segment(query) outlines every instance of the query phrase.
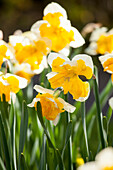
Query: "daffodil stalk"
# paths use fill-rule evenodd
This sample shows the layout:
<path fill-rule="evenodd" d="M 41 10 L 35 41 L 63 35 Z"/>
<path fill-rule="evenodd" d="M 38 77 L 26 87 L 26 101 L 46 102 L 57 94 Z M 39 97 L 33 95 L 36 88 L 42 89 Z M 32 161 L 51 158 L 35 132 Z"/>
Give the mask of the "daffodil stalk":
<path fill-rule="evenodd" d="M 94 92 L 96 104 L 97 112 L 98 121 L 100 136 L 102 148 L 105 148 L 105 143 L 103 129 L 102 114 L 100 104 L 99 93 L 98 88 L 97 81 L 95 76 L 93 76 L 94 84 Z M 94 68 L 94 72 L 96 75 L 97 70 L 95 66 Z"/>
<path fill-rule="evenodd" d="M 81 112 L 82 116 L 81 114 L 82 118 L 82 121 L 84 133 L 85 141 L 86 145 L 87 155 L 89 158 L 89 149 L 88 144 L 87 133 L 86 126 L 85 113 L 85 102 L 82 102 L 81 105 Z"/>
<path fill-rule="evenodd" d="M 71 150 L 72 146 L 71 135 L 67 145 L 68 149 L 68 155 L 69 161 L 68 166 L 68 170 L 72 170 L 71 159 L 72 161 L 72 148 Z M 67 112 L 65 112 L 66 121 L 65 124 L 66 122 L 66 126 L 67 128 L 69 121 L 70 123 L 70 114 Z M 68 95 L 67 94 L 64 96 L 66 102 L 67 100 L 68 102 Z"/>

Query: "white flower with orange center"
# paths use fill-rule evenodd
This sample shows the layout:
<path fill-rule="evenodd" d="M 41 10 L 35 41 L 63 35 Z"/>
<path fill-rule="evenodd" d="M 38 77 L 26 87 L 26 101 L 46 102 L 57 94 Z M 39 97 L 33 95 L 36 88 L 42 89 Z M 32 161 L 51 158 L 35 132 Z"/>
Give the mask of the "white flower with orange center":
<path fill-rule="evenodd" d="M 104 71 L 105 71 L 111 74 L 111 78 L 113 83 L 113 54 L 106 54 L 104 55 L 99 57 L 99 59 L 104 69 Z"/>
<path fill-rule="evenodd" d="M 73 99 L 80 101 L 84 101 L 88 98 L 90 90 L 89 83 L 85 81 L 84 83 L 80 78 L 80 76 L 85 76 L 87 80 L 88 79 L 92 79 L 91 78 L 93 74 L 93 63 L 91 57 L 83 54 L 77 55 L 70 61 L 69 58 L 66 57 L 57 53 L 50 53 L 48 57 L 48 62 L 52 69 L 52 72 L 48 73 L 47 76 L 52 88 L 54 89 L 59 87 L 63 87 L 64 93 L 65 94 L 67 94 L 69 92 L 73 97 Z"/>
<path fill-rule="evenodd" d="M 90 38 L 90 42 L 91 42 L 88 48 L 87 47 L 85 51 L 87 51 L 85 52 L 91 55 L 102 54 L 102 55 L 108 53 L 112 53 L 113 49 L 113 29 L 111 29 L 111 30 L 107 32 L 108 29 L 105 27 L 101 27 L 103 28 L 98 28 L 93 31 Z"/>
<path fill-rule="evenodd" d="M 91 162 L 89 162 L 79 167 L 77 170 L 113 170 L 113 148 L 111 147 L 107 147 L 109 148 L 106 148 L 101 151 L 99 152 L 101 153 L 98 153 L 95 159 L 95 161 Z"/>
<path fill-rule="evenodd" d="M 14 96 L 15 94 L 16 93 L 21 89 L 26 87 L 27 85 L 27 79 L 17 76 L 13 74 L 8 73 L 7 72 L 4 76 L 2 72 L 0 72 L 0 93 L 1 101 L 3 100 L 2 97 L 3 93 L 4 94 L 7 102 L 10 102 L 11 100 L 11 96 Z"/>
<path fill-rule="evenodd" d="M 49 89 L 44 88 L 38 85 L 35 85 L 34 88 L 38 93 L 38 94 L 33 100 L 31 104 L 28 104 L 29 107 L 35 107 L 36 109 L 37 105 L 37 102 L 40 101 L 42 109 L 42 115 L 46 117 L 46 119 L 51 120 L 52 120 L 54 125 L 56 125 L 58 122 L 59 118 L 59 114 L 65 111 L 66 109 L 66 111 L 71 113 L 75 111 L 75 107 L 66 102 L 61 98 L 60 97 L 56 97 L 56 95 L 54 95 L 54 91 Z"/>
<path fill-rule="evenodd" d="M 63 8 L 58 4 L 53 2 L 49 4 L 48 4 L 44 10 L 44 15 L 43 20 L 35 22 L 31 28 L 31 31 L 34 32 L 42 37 L 46 37 L 52 41 L 52 49 L 53 51 L 62 53 L 67 56 L 68 56 L 69 52 L 69 46 L 76 48 L 82 46 L 85 42 L 81 35 L 76 28 L 72 27 L 70 22 L 71 21 L 67 20 L 67 14 L 64 8 Z"/>
<path fill-rule="evenodd" d="M 50 51 L 51 42 L 47 39 L 45 38 L 37 37 L 36 34 L 29 31 L 30 32 L 26 32 L 19 35 L 13 35 L 9 37 L 9 41 L 12 46 L 14 46 L 15 52 L 15 62 L 18 62 L 20 64 L 25 63 L 29 64 L 33 73 L 38 74 L 42 72 L 44 68 L 47 68 L 47 61 L 46 57 L 47 55 Z"/>
<path fill-rule="evenodd" d="M 0 40 L 0 69 L 4 61 L 7 61 L 10 66 L 9 61 L 9 60 L 14 58 L 14 56 L 13 51 L 14 53 L 13 49 L 5 42 L 6 41 Z"/>

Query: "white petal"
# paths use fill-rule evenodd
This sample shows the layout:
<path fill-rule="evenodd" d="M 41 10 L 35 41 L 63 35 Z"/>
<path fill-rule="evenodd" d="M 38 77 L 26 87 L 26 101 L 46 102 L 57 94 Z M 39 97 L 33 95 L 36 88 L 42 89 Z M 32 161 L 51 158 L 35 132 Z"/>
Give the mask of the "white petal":
<path fill-rule="evenodd" d="M 97 41 L 101 35 L 105 34 L 108 29 L 109 28 L 103 27 L 95 29 L 91 35 L 90 40 L 91 41 Z"/>
<path fill-rule="evenodd" d="M 44 93 L 48 93 L 53 94 L 55 92 L 52 90 L 44 88 L 39 85 L 35 85 L 34 88 L 36 91 L 43 94 Z"/>
<path fill-rule="evenodd" d="M 104 61 L 105 63 L 108 59 L 113 58 L 113 54 L 106 54 L 104 55 L 99 57 L 99 59 L 102 65 L 104 64 Z M 107 70 L 108 73 L 112 74 L 113 72 L 111 70 Z"/>
<path fill-rule="evenodd" d="M 3 32 L 4 31 L 0 30 L 0 40 L 4 39 L 3 38 Z"/>
<path fill-rule="evenodd" d="M 30 74 L 34 74 L 33 73 L 31 69 L 31 67 L 28 63 L 24 63 L 20 64 L 16 63 L 13 68 L 13 71 L 15 74 L 19 71 L 23 71 Z"/>
<path fill-rule="evenodd" d="M 104 65 L 104 62 L 111 58 L 113 58 L 113 54 L 106 54 L 104 55 L 99 57 L 99 59 L 102 65 L 103 63 Z"/>
<path fill-rule="evenodd" d="M 46 76 L 48 80 L 53 77 L 58 73 L 55 72 L 51 72 L 46 75 Z"/>
<path fill-rule="evenodd" d="M 26 106 L 30 107 L 34 107 L 35 103 L 41 100 L 38 98 L 34 98 L 32 102 Z"/>
<path fill-rule="evenodd" d="M 69 46 L 68 44 L 67 46 L 58 52 L 61 54 L 67 56 L 69 56 L 70 51 Z"/>
<path fill-rule="evenodd" d="M 89 162 L 79 167 L 78 168 L 77 170 L 100 170 L 97 166 L 95 162 Z"/>
<path fill-rule="evenodd" d="M 16 46 L 17 43 L 21 43 L 23 46 L 30 45 L 31 44 L 30 39 L 29 39 L 26 37 L 22 35 L 12 35 L 10 36 L 9 37 L 9 42 L 10 42 L 12 46 Z"/>
<path fill-rule="evenodd" d="M 101 169 L 105 169 L 103 168 L 113 166 L 113 148 L 111 147 L 107 147 L 109 148 L 106 148 L 99 153 L 97 154 L 96 159 L 97 163 L 100 168 Z"/>
<path fill-rule="evenodd" d="M 13 76 L 19 80 L 19 88 L 21 89 L 26 87 L 28 82 L 28 80 L 19 76 L 13 74 L 7 73 L 5 75 L 6 79 L 7 78 L 11 76 Z"/>
<path fill-rule="evenodd" d="M 52 121 L 55 126 L 56 126 L 59 120 L 59 113 L 56 118 Z"/>
<path fill-rule="evenodd" d="M 48 56 L 48 63 L 52 68 L 52 64 L 53 60 L 57 58 L 57 57 L 61 57 L 60 58 L 65 60 L 66 61 L 70 61 L 69 58 L 61 54 L 53 52 L 51 52 Z"/>
<path fill-rule="evenodd" d="M 89 46 L 85 49 L 85 53 L 89 54 L 90 55 L 97 55 L 97 50 L 96 52 L 97 48 L 97 43 L 95 42 L 91 42 Z"/>
<path fill-rule="evenodd" d="M 36 41 L 37 40 L 37 36 L 34 32 L 28 31 L 26 33 L 25 31 L 22 35 L 27 38 L 31 40 L 32 41 Z"/>
<path fill-rule="evenodd" d="M 113 110 L 113 97 L 109 99 L 109 105 Z"/>
<path fill-rule="evenodd" d="M 76 28 L 72 27 L 71 28 L 71 29 L 74 33 L 74 41 L 71 41 L 70 44 L 71 47 L 76 48 L 82 46 L 85 42 L 85 41 L 82 36 Z"/>
<path fill-rule="evenodd" d="M 60 27 L 63 27 L 66 31 L 70 32 L 71 30 L 72 29 L 70 20 L 65 19 L 64 17 L 60 17 Z"/>
<path fill-rule="evenodd" d="M 64 8 L 63 8 L 58 4 L 54 2 L 53 2 L 49 4 L 45 7 L 44 12 L 44 16 L 48 14 L 49 13 L 54 13 L 59 12 L 66 18 L 67 18 L 67 14 Z"/>
<path fill-rule="evenodd" d="M 62 98 L 58 97 L 58 100 L 64 105 L 64 109 L 68 112 L 73 113 L 75 111 L 76 107 L 71 105 L 71 104 L 68 103 L 63 100 Z"/>
<path fill-rule="evenodd" d="M 92 58 L 88 55 L 84 54 L 81 54 L 74 56 L 72 60 L 72 62 L 76 61 L 81 59 L 82 60 L 84 61 L 86 66 L 89 66 L 92 70 L 93 72 L 93 63 Z"/>
<path fill-rule="evenodd" d="M 31 30 L 31 31 L 36 33 L 39 34 L 40 32 L 39 28 L 43 23 L 47 23 L 48 25 L 48 22 L 44 20 L 39 20 L 41 21 L 38 21 L 32 25 Z"/>

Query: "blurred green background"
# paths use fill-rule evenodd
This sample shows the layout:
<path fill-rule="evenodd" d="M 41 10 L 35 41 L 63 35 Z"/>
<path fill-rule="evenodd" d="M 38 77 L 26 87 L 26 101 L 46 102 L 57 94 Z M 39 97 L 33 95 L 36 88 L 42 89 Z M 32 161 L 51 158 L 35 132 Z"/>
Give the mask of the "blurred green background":
<path fill-rule="evenodd" d="M 0 29 L 2 29 L 4 33 L 4 39 L 6 40 L 8 39 L 8 35 L 12 34 L 16 29 L 21 29 L 24 31 L 29 30 L 32 24 L 38 20 L 42 19 L 43 14 L 43 10 L 48 3 L 52 2 L 51 0 L 0 0 Z M 68 16 L 71 21 L 73 26 L 74 26 L 79 30 L 81 30 L 87 23 L 92 22 L 99 22 L 106 26 L 111 27 L 109 28 L 113 27 L 113 0 L 61 0 L 57 0 L 53 2 L 56 2 L 57 2 L 67 10 Z"/>

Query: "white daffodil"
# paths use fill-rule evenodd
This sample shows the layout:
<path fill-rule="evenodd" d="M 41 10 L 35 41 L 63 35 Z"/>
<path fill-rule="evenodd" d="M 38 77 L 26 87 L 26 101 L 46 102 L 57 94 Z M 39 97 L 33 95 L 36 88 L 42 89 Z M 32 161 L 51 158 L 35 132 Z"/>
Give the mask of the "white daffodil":
<path fill-rule="evenodd" d="M 112 53 L 113 49 L 113 30 L 112 28 L 109 32 L 108 29 L 105 27 L 100 27 L 102 28 L 98 28 L 93 31 L 90 38 L 90 42 L 91 42 L 88 48 L 86 48 L 85 52 L 91 55 L 102 54 L 102 55 L 108 53 Z"/>
<path fill-rule="evenodd" d="M 14 53 L 13 48 L 12 48 L 7 44 L 9 43 L 4 42 L 6 41 L 0 40 L 0 69 L 1 67 L 3 62 L 6 61 L 7 61 L 7 62 L 10 68 L 10 64 L 9 60 L 12 60 L 14 57 Z"/>
<path fill-rule="evenodd" d="M 35 85 L 34 88 L 38 93 L 38 94 L 33 100 L 31 104 L 28 104 L 29 107 L 35 107 L 36 109 L 36 105 L 38 101 L 40 101 L 42 109 L 42 115 L 46 117 L 46 119 L 51 120 L 52 120 L 54 125 L 56 125 L 58 122 L 59 118 L 59 114 L 65 111 L 66 109 L 66 111 L 71 113 L 75 111 L 76 108 L 70 104 L 66 102 L 61 98 L 54 95 L 54 91 L 49 89 L 44 88 L 38 85 Z"/>
<path fill-rule="evenodd" d="M 89 162 L 79 167 L 77 170 L 113 170 L 113 148 L 111 147 L 109 147 L 104 149 L 98 153 L 95 159 L 95 161 L 91 162 Z"/>
<path fill-rule="evenodd" d="M 48 73 L 47 76 L 52 88 L 54 89 L 59 87 L 63 87 L 64 93 L 65 94 L 69 92 L 71 95 L 72 93 L 73 99 L 74 99 L 78 101 L 84 101 L 88 98 L 90 90 L 89 84 L 88 82 L 84 82 L 78 77 L 80 76 L 84 76 L 88 79 L 92 79 L 91 78 L 93 74 L 93 63 L 91 57 L 87 55 L 84 54 L 76 55 L 70 62 L 69 58 L 66 57 L 57 53 L 50 53 L 48 57 L 48 62 L 52 69 L 52 72 Z"/>
<path fill-rule="evenodd" d="M 110 54 L 106 54 L 102 56 L 99 57 L 99 59 L 104 69 L 104 71 L 105 71 L 111 74 L 111 78 L 113 83 L 113 53 Z"/>
<path fill-rule="evenodd" d="M 51 49 L 56 52 L 58 52 L 67 56 L 69 55 L 69 48 L 70 46 L 74 48 L 76 48 L 82 46 L 85 42 L 83 38 L 76 28 L 72 27 L 70 22 L 67 18 L 67 14 L 64 8 L 63 8 L 58 4 L 53 2 L 49 4 L 48 4 L 46 8 L 44 10 L 44 15 L 43 20 L 35 22 L 31 28 L 31 31 L 41 36 L 42 37 L 46 37 L 52 41 L 52 47 Z"/>
<path fill-rule="evenodd" d="M 46 57 L 49 52 L 50 52 L 51 48 L 51 42 L 47 38 L 43 38 L 38 36 L 34 33 L 30 31 L 17 35 L 13 35 L 9 37 L 9 41 L 12 46 L 14 47 L 15 51 L 15 63 L 23 64 L 29 64 L 31 68 L 31 70 L 34 74 L 38 74 L 42 72 L 44 68 L 48 68 L 47 61 Z"/>
<path fill-rule="evenodd" d="M 11 96 L 14 96 L 15 94 L 16 93 L 21 89 L 25 88 L 27 85 L 27 79 L 23 78 L 13 74 L 8 73 L 7 72 L 4 76 L 2 72 L 0 72 L 0 90 L 1 102 L 2 100 L 2 95 L 4 94 L 6 98 L 6 101 L 9 102 L 11 101 Z"/>

